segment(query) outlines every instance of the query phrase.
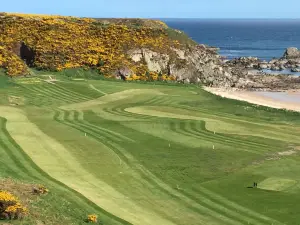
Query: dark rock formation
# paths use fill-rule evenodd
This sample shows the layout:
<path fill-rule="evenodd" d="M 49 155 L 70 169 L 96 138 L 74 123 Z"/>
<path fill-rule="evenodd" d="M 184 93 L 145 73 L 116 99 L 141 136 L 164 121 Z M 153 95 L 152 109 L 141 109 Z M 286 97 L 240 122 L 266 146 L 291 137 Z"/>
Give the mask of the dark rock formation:
<path fill-rule="evenodd" d="M 228 65 L 233 66 L 242 66 L 246 68 L 258 68 L 258 67 L 261 62 L 261 60 L 260 60 L 256 57 L 239 57 L 241 58 L 237 58 L 226 62 Z"/>
<path fill-rule="evenodd" d="M 127 67 L 122 67 L 118 69 L 115 73 L 115 75 L 117 78 L 121 78 L 122 80 L 126 80 L 126 78 L 131 76 L 132 74 L 133 76 L 133 71 Z"/>

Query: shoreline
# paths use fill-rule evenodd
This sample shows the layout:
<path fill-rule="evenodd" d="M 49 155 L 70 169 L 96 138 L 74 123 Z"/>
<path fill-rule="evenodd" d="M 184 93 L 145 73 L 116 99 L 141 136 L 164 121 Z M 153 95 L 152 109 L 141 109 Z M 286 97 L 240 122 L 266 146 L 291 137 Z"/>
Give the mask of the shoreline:
<path fill-rule="evenodd" d="M 213 94 L 226 98 L 233 99 L 241 101 L 245 101 L 249 103 L 268 107 L 272 108 L 289 110 L 294 111 L 300 112 L 300 90 L 286 91 L 280 91 L 276 92 L 272 91 L 249 91 L 243 90 L 227 89 L 207 87 L 204 87 L 204 90 Z"/>

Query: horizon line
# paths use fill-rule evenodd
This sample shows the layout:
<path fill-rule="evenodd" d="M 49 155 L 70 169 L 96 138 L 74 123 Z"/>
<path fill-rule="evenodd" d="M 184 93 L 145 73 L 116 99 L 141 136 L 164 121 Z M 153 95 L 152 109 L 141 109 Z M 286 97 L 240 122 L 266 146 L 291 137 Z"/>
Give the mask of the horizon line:
<path fill-rule="evenodd" d="M 105 17 L 85 16 L 68 15 L 64 14 L 46 13 L 37 13 L 17 12 L 10 12 L 0 11 L 0 13 L 8 13 L 23 14 L 42 15 L 62 16 L 71 17 L 87 18 L 102 19 L 188 19 L 201 19 L 220 20 L 268 20 L 300 20 L 300 17 L 295 18 L 283 17 L 285 18 L 273 17 L 130 17 L 132 16 L 126 17 L 121 17 L 113 16 Z"/>

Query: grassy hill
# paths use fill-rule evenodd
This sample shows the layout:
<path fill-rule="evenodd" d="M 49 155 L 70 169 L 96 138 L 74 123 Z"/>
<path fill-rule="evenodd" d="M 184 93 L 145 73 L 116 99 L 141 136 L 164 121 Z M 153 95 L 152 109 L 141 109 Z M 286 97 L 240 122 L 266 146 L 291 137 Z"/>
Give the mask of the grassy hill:
<path fill-rule="evenodd" d="M 156 20 L 136 19 L 98 19 L 43 15 L 20 14 L 10 13 L 0 13 L 0 68 L 3 68 L 9 76 L 30 75 L 30 68 L 36 68 L 40 70 L 60 71 L 73 68 L 92 68 L 98 71 L 99 75 L 111 76 L 115 75 L 116 71 L 123 67 L 129 68 L 141 81 L 148 78 L 144 76 L 149 71 L 146 62 L 135 61 L 127 54 L 131 51 L 146 49 L 154 51 L 160 54 L 175 54 L 172 49 L 183 49 L 189 46 L 195 46 L 195 42 L 188 38 L 183 32 L 179 32 L 168 27 L 165 23 Z M 167 73 L 167 71 L 158 71 L 160 72 Z"/>
<path fill-rule="evenodd" d="M 23 221 L 12 221 L 13 224 L 84 224 L 88 214 L 98 214 L 100 224 L 143 224 L 183 225 L 198 224 L 254 224 L 299 224 L 299 170 L 300 130 L 299 113 L 275 110 L 226 99 L 209 94 L 197 86 L 154 83 L 147 84 L 101 80 L 68 79 L 64 76 L 45 74 L 29 79 L 20 78 L 12 80 L 0 75 L 0 189 L 8 189 L 23 199 L 29 209 L 29 214 Z M 31 196 L 28 185 L 43 184 L 50 190 L 49 194 L 39 197 Z M 258 188 L 252 188 L 254 182 L 258 182 Z"/>

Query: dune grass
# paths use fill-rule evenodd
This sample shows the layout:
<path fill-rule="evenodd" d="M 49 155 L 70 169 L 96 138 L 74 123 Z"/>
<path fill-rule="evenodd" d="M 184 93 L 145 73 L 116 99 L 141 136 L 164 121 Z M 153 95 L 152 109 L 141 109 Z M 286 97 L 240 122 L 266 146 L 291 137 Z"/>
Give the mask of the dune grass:
<path fill-rule="evenodd" d="M 24 220 L 22 224 L 33 224 L 41 220 L 48 224 L 85 224 L 84 220 L 88 214 L 97 214 L 103 224 L 162 224 L 166 225 L 215 224 L 297 224 L 299 220 L 299 176 L 300 113 L 277 110 L 222 98 L 208 93 L 196 86 L 178 86 L 151 84 L 124 83 L 101 80 L 79 80 L 73 81 L 59 78 L 54 84 L 44 82 L 42 75 L 40 83 L 28 83 L 11 81 L 0 89 L 0 115 L 1 121 L 0 144 L 0 178 L 10 177 L 29 183 L 42 183 L 49 187 L 51 193 L 34 203 L 32 209 L 37 213 Z M 10 96 L 22 98 L 22 104 L 11 104 Z M 291 155 L 282 155 L 278 153 L 292 150 L 296 152 Z M 253 182 L 258 182 L 258 188 L 252 188 Z"/>

